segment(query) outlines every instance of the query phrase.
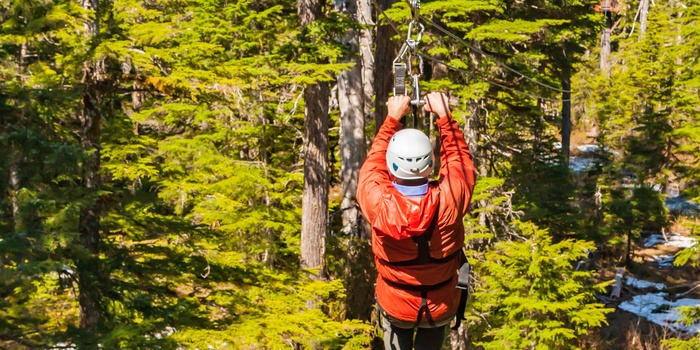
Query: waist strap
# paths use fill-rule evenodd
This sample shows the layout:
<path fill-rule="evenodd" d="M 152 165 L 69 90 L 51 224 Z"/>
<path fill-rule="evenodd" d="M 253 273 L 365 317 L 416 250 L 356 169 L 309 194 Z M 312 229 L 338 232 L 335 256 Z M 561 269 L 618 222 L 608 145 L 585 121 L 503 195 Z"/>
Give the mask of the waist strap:
<path fill-rule="evenodd" d="M 432 263 L 437 264 L 442 264 L 450 262 L 456 258 L 460 253 L 460 249 L 447 256 L 442 258 L 434 258 L 428 254 L 427 258 L 423 256 L 418 257 L 410 260 L 394 262 L 378 258 L 383 264 L 391 266 L 410 266 L 428 264 Z"/>
<path fill-rule="evenodd" d="M 389 285 L 396 288 L 406 290 L 406 291 L 423 292 L 431 291 L 439 289 L 448 284 L 452 281 L 453 277 L 441 282 L 431 285 L 414 285 L 395 282 L 382 277 L 383 280 Z"/>
<path fill-rule="evenodd" d="M 383 280 L 389 285 L 403 290 L 420 292 L 421 296 L 421 305 L 417 312 L 417 316 L 414 328 L 418 327 L 420 324 L 424 313 L 428 324 L 432 327 L 436 327 L 436 325 L 431 314 L 427 301 L 427 295 L 429 291 L 437 290 L 447 285 L 452 281 L 453 277 L 439 283 L 432 285 L 414 285 L 399 283 L 387 280 L 386 278 L 382 277 Z"/>

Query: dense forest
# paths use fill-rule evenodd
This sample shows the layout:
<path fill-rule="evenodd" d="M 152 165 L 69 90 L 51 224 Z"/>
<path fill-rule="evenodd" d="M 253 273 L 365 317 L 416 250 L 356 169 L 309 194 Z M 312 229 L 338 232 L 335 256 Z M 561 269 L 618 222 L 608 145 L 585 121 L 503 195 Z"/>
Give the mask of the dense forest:
<path fill-rule="evenodd" d="M 630 276 L 649 275 L 637 253 L 651 233 L 698 235 L 696 199 L 700 197 L 700 0 L 595 0 L 375 0 L 0 0 L 0 205 L 0 349 L 371 349 L 382 341 L 372 292 L 375 276 L 368 227 L 354 201 L 358 172 L 374 134 L 386 116 L 386 101 L 394 85 L 392 65 L 407 38 L 419 40 L 410 58 L 421 70 L 419 90 L 448 93 L 453 114 L 466 135 L 479 175 L 466 222 L 466 252 L 472 266 L 472 288 L 463 325 L 452 333 L 444 349 L 699 349 L 700 333 L 666 329 L 649 338 L 639 330 L 634 343 L 617 337 L 624 332 L 616 306 L 639 291 L 615 279 L 616 270 Z M 685 270 L 679 292 L 699 299 L 700 246 L 691 244 L 675 254 L 674 267 Z M 700 301 L 679 311 L 683 324 L 692 325 L 700 318 Z M 432 115 L 418 113 L 414 126 L 436 136 Z M 682 202 L 681 209 L 669 206 L 670 198 Z"/>

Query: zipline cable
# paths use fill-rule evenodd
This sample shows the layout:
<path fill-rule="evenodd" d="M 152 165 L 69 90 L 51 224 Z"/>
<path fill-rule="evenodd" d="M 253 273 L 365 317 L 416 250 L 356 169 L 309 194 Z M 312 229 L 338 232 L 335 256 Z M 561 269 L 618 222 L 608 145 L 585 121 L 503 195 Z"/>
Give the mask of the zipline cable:
<path fill-rule="evenodd" d="M 486 82 L 493 85 L 525 95 L 529 97 L 553 102 L 569 102 L 573 99 L 558 99 L 546 97 L 522 91 L 515 88 L 492 81 L 487 79 L 482 79 Z M 444 65 L 448 68 L 465 74 L 472 78 L 474 77 L 474 73 L 461 68 L 456 67 L 436 58 L 422 54 L 417 54 L 426 60 L 427 60 Z"/>
<path fill-rule="evenodd" d="M 467 43 L 456 35 L 441 27 L 425 17 L 426 16 L 419 16 L 431 25 L 445 34 L 457 40 L 468 47 L 509 70 L 525 78 L 545 87 L 561 92 L 571 92 L 568 90 L 559 89 L 533 79 L 499 61 L 481 50 Z M 487 79 L 482 79 L 487 83 L 533 98 L 553 102 L 570 102 L 575 99 L 558 99 L 541 96 L 516 89 Z M 461 68 L 456 67 L 449 64 L 436 58 L 420 53 L 416 55 L 433 62 L 442 64 L 451 69 L 465 74 L 470 78 L 474 77 L 474 73 Z M 400 38 L 404 41 L 405 40 L 402 36 L 396 25 L 375 0 L 371 0 L 374 5 Z"/>
<path fill-rule="evenodd" d="M 372 2 L 386 20 L 394 30 L 401 38 L 402 42 L 406 40 L 401 36 L 401 34 L 396 25 L 388 16 L 381 7 L 376 1 L 377 0 L 371 0 Z"/>
<path fill-rule="evenodd" d="M 561 92 L 565 92 L 570 93 L 570 90 L 564 90 L 539 81 L 524 74 L 502 62 L 493 57 L 477 47 L 468 43 L 464 40 L 458 36 L 443 28 L 424 16 L 421 15 L 421 19 L 422 19 L 435 28 L 440 31 L 456 40 L 492 61 L 506 69 L 522 77 L 546 88 L 556 91 Z"/>

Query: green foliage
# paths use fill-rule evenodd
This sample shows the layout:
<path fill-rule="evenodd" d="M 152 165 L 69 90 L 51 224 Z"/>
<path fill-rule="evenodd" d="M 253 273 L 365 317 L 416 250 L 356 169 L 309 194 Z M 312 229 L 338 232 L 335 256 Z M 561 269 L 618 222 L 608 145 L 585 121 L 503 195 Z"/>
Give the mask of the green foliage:
<path fill-rule="evenodd" d="M 439 80 L 426 83 L 424 89 L 449 89 L 463 104 L 454 108 L 454 115 L 468 115 L 470 127 L 479 133 L 476 161 L 483 162 L 481 175 L 504 179 L 507 187 L 515 189 L 512 195 L 512 209 L 525 213 L 523 219 L 530 220 L 547 229 L 557 238 L 578 235 L 580 214 L 571 202 L 576 195 L 576 188 L 566 167 L 560 166 L 563 161 L 555 147 L 561 124 L 560 105 L 555 103 L 561 96 L 561 80 L 575 70 L 574 64 L 580 60 L 588 45 L 597 42 L 600 25 L 598 16 L 589 12 L 593 2 L 579 1 L 566 3 L 536 2 L 523 3 L 504 1 L 465 1 L 446 0 L 427 2 L 420 11 L 438 26 L 447 29 L 463 40 L 437 35 L 444 33 L 429 23 L 422 48 L 439 59 L 449 63 L 452 72 Z M 409 16 L 407 6 L 399 2 L 391 13 L 397 20 Z"/>
<path fill-rule="evenodd" d="M 674 261 L 674 266 L 682 266 L 688 263 L 688 262 L 692 262 L 692 266 L 696 267 L 700 266 L 700 248 L 697 244 L 691 247 L 686 248 L 676 253 Z"/>
<path fill-rule="evenodd" d="M 318 345 L 325 349 L 341 349 L 351 339 L 357 345 L 368 345 L 370 327 L 357 321 L 341 322 L 331 320 L 318 308 L 308 308 L 306 300 L 319 298 L 319 306 L 327 306 L 331 299 L 344 297 L 342 281 L 337 280 L 330 283 L 321 282 L 299 281 L 294 278 L 279 276 L 270 276 L 262 279 L 260 284 L 242 291 L 229 290 L 224 297 L 244 299 L 252 308 L 242 308 L 237 310 L 238 318 L 220 332 L 202 331 L 208 335 L 202 336 L 202 332 L 194 330 L 176 334 L 175 338 L 192 348 L 210 345 L 225 347 L 225 344 L 233 344 L 241 348 L 253 348 L 257 346 L 276 348 L 300 345 L 307 348 Z"/>
<path fill-rule="evenodd" d="M 697 349 L 700 344 L 700 336 L 696 335 L 695 337 L 691 337 L 686 339 L 667 339 L 662 341 L 662 344 L 670 350 L 688 350 Z M 679 322 L 687 324 L 692 324 L 696 323 L 700 314 L 700 308 L 696 307 L 681 307 L 679 311 L 683 317 Z"/>
<path fill-rule="evenodd" d="M 530 223 L 516 222 L 517 235 L 514 239 L 496 242 L 492 248 L 487 249 L 475 265 L 475 270 L 479 277 L 473 296 L 470 333 L 477 344 L 485 349 L 519 349 L 526 348 L 549 349 L 579 349 L 579 342 L 590 332 L 606 323 L 605 314 L 613 311 L 594 301 L 594 293 L 602 291 L 607 283 L 591 284 L 595 271 L 580 271 L 574 268 L 577 261 L 585 258 L 594 248 L 591 242 L 569 239 L 554 243 L 547 232 Z"/>
<path fill-rule="evenodd" d="M 100 12 L 84 11 L 76 1 L 35 2 L 2 1 L 0 109 L 15 117 L 16 122 L 0 124 L 0 137 L 17 151 L 2 156 L 0 172 L 7 175 L 16 165 L 21 174 L 19 191 L 11 191 L 3 181 L 2 212 L 11 214 L 12 198 L 18 198 L 21 216 L 3 215 L 0 223 L 8 232 L 0 240 L 3 268 L 0 310 L 0 342 L 32 343 L 39 347 L 63 343 L 85 348 L 156 349 L 221 345 L 235 330 L 236 344 L 278 344 L 285 339 L 304 345 L 318 341 L 330 348 L 357 348 L 368 343 L 366 324 L 332 318 L 317 310 L 308 310 L 304 301 L 318 298 L 321 305 L 335 305 L 343 297 L 342 280 L 312 283 L 299 272 L 299 248 L 301 176 L 298 146 L 303 115 L 297 108 L 300 84 L 331 79 L 344 65 L 335 63 L 344 50 L 332 37 L 347 23 L 339 17 L 314 24 L 301 34 L 293 1 L 228 1 L 160 2 L 122 0 L 100 3 Z M 87 255 L 79 240 L 80 209 L 95 201 L 101 203 L 101 270 L 105 277 L 99 284 L 106 324 L 98 333 L 88 334 L 78 326 L 76 257 Z M 104 86 L 100 86 L 102 189 L 92 194 L 82 188 L 80 168 L 87 154 L 75 135 L 80 133 L 81 71 L 88 60 L 104 68 Z M 262 317 L 276 321 L 264 341 L 249 327 Z M 82 24 L 97 15 L 102 32 L 89 43 Z M 313 36 L 312 45 L 300 45 L 299 35 Z M 19 64 L 19 58 L 25 47 L 32 58 Z"/>
<path fill-rule="evenodd" d="M 84 10 L 76 0 L 2 0 L 0 4 L 0 140 L 5 150 L 0 156 L 0 330 L 0 347 L 51 347 L 60 343 L 82 348 L 136 349 L 223 348 L 370 348 L 372 326 L 344 317 L 343 238 L 329 239 L 330 281 L 311 281 L 299 267 L 302 174 L 303 86 L 320 81 L 334 82 L 346 51 L 337 39 L 352 26 L 349 16 L 328 12 L 324 19 L 300 29 L 294 0 L 99 1 L 100 11 Z M 598 74 L 584 54 L 592 48 L 592 60 L 604 17 L 589 10 L 599 1 L 547 2 L 436 0 L 423 3 L 422 14 L 465 41 L 466 45 L 423 22 L 427 28 L 420 50 L 459 69 L 444 73 L 437 65 L 427 66 L 423 90 L 446 90 L 459 99 L 453 114 L 478 135 L 474 154 L 480 175 L 472 200 L 473 213 L 465 218 L 469 255 L 479 278 L 469 316 L 473 338 L 482 348 L 578 348 L 589 333 L 602 325 L 607 311 L 591 297 L 604 286 L 593 282 L 592 273 L 573 268 L 593 247 L 591 239 L 606 248 L 628 238 L 669 225 L 662 195 L 653 190 L 677 177 L 692 185 L 700 181 L 698 115 L 700 6 L 692 1 L 684 9 L 663 3 L 650 13 L 648 33 L 640 42 L 629 34 L 633 13 L 622 13 L 621 34 L 613 37 L 616 63 L 609 78 Z M 560 125 L 561 81 L 577 71 L 574 102 L 580 120 L 596 120 L 604 147 L 619 153 L 601 152 L 599 165 L 585 174 L 571 176 L 556 146 Z M 80 239 L 81 211 L 97 202 L 100 208 L 100 307 L 106 320 L 98 331 L 89 333 L 80 328 L 78 259 L 89 255 Z M 83 184 L 82 167 L 95 151 L 81 142 L 82 93 L 94 90 L 100 122 L 101 189 L 89 192 Z M 405 31 L 410 12 L 406 2 L 400 0 L 387 12 Z M 697 246 L 678 253 L 677 264 L 697 263 Z M 88 86 L 83 73 L 87 65 L 101 68 L 98 84 Z M 93 38 L 85 34 L 85 23 L 96 18 L 101 31 Z M 695 339 L 685 342 L 668 341 L 667 346 L 693 348 Z M 696 198 L 700 193 L 693 185 L 685 194 Z M 336 147 L 336 131 L 331 132 L 330 148 Z M 308 308 L 306 300 L 314 300 L 319 308 Z"/>
<path fill-rule="evenodd" d="M 697 349 L 700 345 L 700 338 L 696 337 L 697 338 L 692 338 L 688 340 L 674 339 L 668 339 L 663 341 L 663 345 L 670 350 L 690 350 Z"/>

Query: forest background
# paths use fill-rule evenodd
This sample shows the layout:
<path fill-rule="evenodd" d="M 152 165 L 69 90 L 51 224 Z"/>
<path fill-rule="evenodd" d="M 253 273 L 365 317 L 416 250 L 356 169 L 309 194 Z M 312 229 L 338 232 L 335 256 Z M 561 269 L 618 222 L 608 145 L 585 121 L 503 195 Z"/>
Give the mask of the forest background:
<path fill-rule="evenodd" d="M 357 173 L 376 129 L 383 120 L 393 82 L 391 66 L 413 16 L 408 2 L 387 0 L 0 0 L 0 225 L 0 349 L 368 349 L 380 338 L 372 296 L 374 274 L 367 227 L 354 201 Z M 465 322 L 444 347 L 458 349 L 525 349 L 634 348 L 604 335 L 615 305 L 596 297 L 610 292 L 610 272 L 622 267 L 635 274 L 634 250 L 648 232 L 697 232 L 695 218 L 668 211 L 663 202 L 671 185 L 688 199 L 698 198 L 700 123 L 700 1 L 633 1 L 600 4 L 596 1 L 423 0 L 418 20 L 426 29 L 417 51 L 425 62 L 420 90 L 449 93 L 454 115 L 464 129 L 480 175 L 466 222 L 473 286 Z M 598 144 L 589 167 L 574 172 L 569 168 L 572 146 L 586 141 Z M 699 337 L 670 333 L 647 344 L 675 349 L 698 349 Z M 698 274 L 698 246 L 680 252 L 675 263 Z M 417 126 L 436 137 L 430 115 L 421 115 Z M 698 309 L 686 309 L 688 320 L 698 316 Z"/>

